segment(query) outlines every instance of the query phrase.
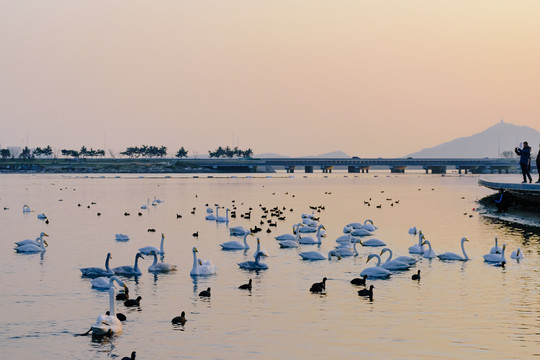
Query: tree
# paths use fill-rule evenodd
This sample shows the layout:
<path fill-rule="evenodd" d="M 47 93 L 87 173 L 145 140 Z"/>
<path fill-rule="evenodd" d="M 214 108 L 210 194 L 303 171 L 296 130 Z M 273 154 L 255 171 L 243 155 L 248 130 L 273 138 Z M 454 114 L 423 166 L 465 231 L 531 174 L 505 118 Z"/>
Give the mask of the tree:
<path fill-rule="evenodd" d="M 82 157 L 88 156 L 88 149 L 83 145 L 79 151 L 79 156 Z"/>
<path fill-rule="evenodd" d="M 21 155 L 20 153 L 19 158 L 24 159 L 29 159 L 33 157 L 32 151 L 26 146 L 22 149 Z"/>
<path fill-rule="evenodd" d="M 516 156 L 514 151 L 503 151 L 501 155 L 503 158 L 507 158 L 508 159 L 512 158 Z"/>
<path fill-rule="evenodd" d="M 70 156 L 74 158 L 79 158 L 79 152 L 75 150 L 62 149 L 61 152 L 62 155 L 65 156 Z"/>
<path fill-rule="evenodd" d="M 175 157 L 184 158 L 182 157 L 187 157 L 188 155 L 188 151 L 185 150 L 184 147 L 181 147 L 176 154 Z"/>
<path fill-rule="evenodd" d="M 42 149 L 42 154 L 48 157 L 52 156 L 53 152 L 51 147 L 49 144 L 46 148 Z"/>
<path fill-rule="evenodd" d="M 0 157 L 1 155 L 2 159 L 6 159 L 10 157 L 11 155 L 11 153 L 9 149 L 1 149 L 0 152 Z"/>

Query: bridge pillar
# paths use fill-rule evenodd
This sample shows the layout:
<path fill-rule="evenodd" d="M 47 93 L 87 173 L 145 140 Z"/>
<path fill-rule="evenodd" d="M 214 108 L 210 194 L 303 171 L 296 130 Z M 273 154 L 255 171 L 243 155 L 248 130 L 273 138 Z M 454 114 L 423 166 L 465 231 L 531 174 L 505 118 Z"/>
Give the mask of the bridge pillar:
<path fill-rule="evenodd" d="M 331 173 L 333 168 L 333 166 L 323 165 L 321 167 L 323 173 Z"/>
<path fill-rule="evenodd" d="M 305 169 L 305 173 L 313 173 L 313 166 L 307 166 L 306 164 Z"/>
<path fill-rule="evenodd" d="M 294 173 L 295 167 L 296 166 L 290 166 L 286 167 L 287 174 L 288 173 Z"/>
<path fill-rule="evenodd" d="M 446 166 L 424 166 L 424 168 L 426 172 L 426 174 L 428 174 L 430 169 L 432 174 L 446 174 Z"/>
<path fill-rule="evenodd" d="M 360 167 L 358 166 L 351 165 L 353 166 L 348 166 L 348 173 L 360 173 Z"/>
<path fill-rule="evenodd" d="M 391 169 L 391 173 L 405 173 L 406 166 L 392 166 Z"/>

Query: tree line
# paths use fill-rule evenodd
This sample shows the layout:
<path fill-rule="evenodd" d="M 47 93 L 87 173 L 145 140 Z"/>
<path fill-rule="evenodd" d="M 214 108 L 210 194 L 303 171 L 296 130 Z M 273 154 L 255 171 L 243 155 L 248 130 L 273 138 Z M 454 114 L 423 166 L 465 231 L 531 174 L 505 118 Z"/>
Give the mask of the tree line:
<path fill-rule="evenodd" d="M 153 146 L 143 145 L 128 147 L 123 151 L 119 154 L 131 158 L 140 158 L 165 157 L 167 154 L 167 146 Z M 237 147 L 232 148 L 219 146 L 216 150 L 208 152 L 210 158 L 249 158 L 253 156 L 253 149 L 242 150 Z M 60 152 L 62 156 L 74 158 L 93 158 L 105 156 L 105 151 L 101 149 L 95 149 L 82 146 L 79 150 L 69 149 L 62 149 Z M 45 157 L 49 158 L 54 155 L 51 146 L 43 147 L 45 148 L 38 147 L 32 150 L 26 145 L 17 157 L 21 159 L 32 159 Z M 0 149 L 0 155 L 2 159 L 15 158 L 9 149 Z M 181 147 L 174 155 L 178 158 L 184 158 L 188 156 L 188 151 Z"/>

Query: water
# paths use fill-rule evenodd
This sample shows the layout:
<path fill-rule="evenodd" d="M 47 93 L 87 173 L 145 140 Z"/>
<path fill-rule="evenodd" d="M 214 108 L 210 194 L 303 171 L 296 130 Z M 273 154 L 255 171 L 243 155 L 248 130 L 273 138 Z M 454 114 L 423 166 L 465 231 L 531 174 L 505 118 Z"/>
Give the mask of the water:
<path fill-rule="evenodd" d="M 0 206 L 10 208 L 0 212 L 2 273 L 0 344 L 3 359 L 38 357 L 45 358 L 102 359 L 127 356 L 135 349 L 138 359 L 328 358 L 415 359 L 524 359 L 540 355 L 539 321 L 540 317 L 540 235 L 538 229 L 513 226 L 484 218 L 475 210 L 476 200 L 492 192 L 477 185 L 477 176 L 444 176 L 419 174 L 391 175 L 374 172 L 367 174 L 295 174 L 294 178 L 284 174 L 248 178 L 204 175 L 166 178 L 153 176 L 89 177 L 50 175 L 1 175 L 0 180 Z M 367 281 L 375 286 L 373 301 L 357 296 L 358 288 L 348 283 L 364 268 L 369 252 L 380 253 L 380 248 L 359 247 L 360 256 L 336 261 L 303 262 L 297 252 L 315 249 L 327 254 L 346 223 L 372 219 L 379 228 L 374 236 L 388 243 L 395 255 L 407 255 L 407 248 L 418 241 L 406 231 L 412 226 L 422 229 L 437 253 L 448 251 L 460 253 L 460 238 L 467 236 L 466 250 L 472 260 L 465 262 L 420 261 L 411 271 L 395 274 L 388 280 Z M 132 297 L 142 296 L 141 307 L 128 309 L 119 301 L 116 309 L 128 316 L 122 335 L 100 341 L 76 334 L 85 332 L 108 307 L 108 293 L 91 289 L 89 279 L 81 278 L 79 267 L 103 266 L 107 251 L 112 253 L 111 267 L 132 265 L 137 249 L 148 245 L 159 246 L 160 234 L 165 233 L 165 261 L 179 266 L 176 273 L 154 275 L 147 272 L 152 256 L 141 260 L 142 276 L 125 280 Z M 252 259 L 255 239 L 248 239 L 252 248 L 247 252 L 223 252 L 217 244 L 231 240 L 226 225 L 204 220 L 206 203 L 231 207 L 235 199 L 238 215 L 253 207 L 252 219 L 232 218 L 229 226 L 258 226 L 262 212 L 259 206 L 287 208 L 286 217 L 270 234 L 259 232 L 263 249 L 268 250 L 268 270 L 257 273 L 240 270 L 236 263 Z M 324 205 L 326 209 L 317 214 L 328 231 L 321 247 L 303 246 L 299 249 L 280 249 L 273 237 L 290 231 L 302 214 L 311 212 L 310 206 Z M 36 237 L 42 230 L 49 234 L 47 251 L 42 255 L 16 254 L 12 242 Z M 218 269 L 215 276 L 191 279 L 192 246 L 197 246 L 201 258 L 213 260 Z M 494 237 L 507 244 L 508 265 L 505 270 L 484 263 L 482 257 L 493 245 Z M 308 287 L 328 276 L 327 295 L 311 295 Z M 188 321 L 184 329 L 171 326 L 170 320 L 185 310 Z M 526 257 L 519 263 L 509 259 L 510 252 L 520 246 Z M 165 202 L 143 211 L 139 207 L 155 196 Z M 236 288 L 253 278 L 253 289 L 250 293 Z M 127 233 L 131 239 L 127 243 L 115 241 L 115 233 Z M 198 298 L 199 291 L 212 287 L 211 299 Z M 409 278 L 419 268 L 423 276 L 419 283 Z M 36 218 L 42 211 L 50 218 L 49 225 Z M 22 214 L 22 205 L 28 204 L 35 212 Z M 191 236 L 198 230 L 199 238 Z"/>

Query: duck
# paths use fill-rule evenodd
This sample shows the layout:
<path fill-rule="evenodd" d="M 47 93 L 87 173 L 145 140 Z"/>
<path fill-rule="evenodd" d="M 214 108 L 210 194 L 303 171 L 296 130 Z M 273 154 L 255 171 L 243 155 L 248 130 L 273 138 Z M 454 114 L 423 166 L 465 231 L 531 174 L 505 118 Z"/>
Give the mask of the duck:
<path fill-rule="evenodd" d="M 322 280 L 322 282 L 319 282 L 313 283 L 310 289 L 310 292 L 315 293 L 323 293 L 325 290 L 325 284 L 327 280 L 327 279 L 325 276 Z"/>
<path fill-rule="evenodd" d="M 437 255 L 437 256 L 440 260 L 453 261 L 468 261 L 469 259 L 464 247 L 464 243 L 469 241 L 466 237 L 462 237 L 461 242 L 461 247 L 463 255 L 463 256 L 460 255 L 452 252 L 448 252 L 441 254 Z"/>
<path fill-rule="evenodd" d="M 49 237 L 48 236 L 45 232 L 41 232 L 39 236 L 34 240 L 28 239 L 16 242 L 15 241 L 16 246 L 20 247 L 21 246 L 32 244 L 33 245 L 40 246 L 42 245 L 40 245 L 43 240 L 43 236 Z"/>
<path fill-rule="evenodd" d="M 419 271 L 418 269 L 417 274 L 413 274 L 411 277 L 412 280 L 420 280 L 421 276 L 420 275 L 420 269 Z"/>
<path fill-rule="evenodd" d="M 171 321 L 172 324 L 176 325 L 180 325 L 184 326 L 187 320 L 186 321 L 185 315 L 185 311 L 182 311 L 180 316 L 178 316 L 174 317 Z"/>
<path fill-rule="evenodd" d="M 211 275 L 216 273 L 216 268 L 211 261 L 205 261 L 203 264 L 203 261 L 198 259 L 197 256 L 198 251 L 196 247 L 193 247 L 192 251 L 193 253 L 193 266 L 190 272 L 191 277 L 192 276 L 204 276 Z"/>
<path fill-rule="evenodd" d="M 421 230 L 419 231 L 418 232 L 418 244 L 413 245 L 408 248 L 410 254 L 418 254 L 423 255 L 425 251 L 425 250 L 423 247 L 423 241 L 425 240 L 425 236 L 423 234 Z"/>
<path fill-rule="evenodd" d="M 251 292 L 252 288 L 252 279 L 249 279 L 249 282 L 246 284 L 241 285 L 240 284 L 239 289 L 246 290 L 250 290 Z"/>
<path fill-rule="evenodd" d="M 134 265 L 133 267 L 128 265 L 119 267 L 113 268 L 113 270 L 117 275 L 132 276 L 141 275 L 142 273 L 138 266 L 138 259 L 140 258 L 144 259 L 144 256 L 140 253 L 138 252 L 135 257 Z"/>
<path fill-rule="evenodd" d="M 499 238 L 495 237 L 495 244 L 490 250 L 490 254 L 501 254 L 502 252 L 501 246 L 500 248 L 498 245 L 498 239 Z"/>
<path fill-rule="evenodd" d="M 204 290 L 199 293 L 199 296 L 202 297 L 210 297 L 211 295 L 211 288 L 209 287 L 206 289 L 208 290 Z"/>
<path fill-rule="evenodd" d="M 491 253 L 483 255 L 484 261 L 490 263 L 500 263 L 504 261 L 506 264 L 505 254 L 506 244 L 503 244 L 501 254 L 491 254 Z"/>
<path fill-rule="evenodd" d="M 371 300 L 373 297 L 373 293 L 374 285 L 370 285 L 369 289 L 362 289 L 358 291 L 358 295 L 361 296 L 366 296 L 370 298 Z"/>
<path fill-rule="evenodd" d="M 428 259 L 435 258 L 436 256 L 435 252 L 432 248 L 431 244 L 429 240 L 423 240 L 425 241 L 421 244 L 423 245 L 427 244 L 428 245 L 428 249 L 425 250 L 423 254 L 423 257 Z"/>
<path fill-rule="evenodd" d="M 364 274 L 362 278 L 355 278 L 350 281 L 350 283 L 354 285 L 365 286 L 366 284 L 366 280 L 368 276 Z"/>
<path fill-rule="evenodd" d="M 153 246 L 148 246 L 140 248 L 139 251 L 141 253 L 144 255 L 151 255 L 153 251 L 154 252 L 157 254 L 164 254 L 164 239 L 165 237 L 163 232 L 161 235 L 161 240 L 160 247 L 159 249 Z"/>
<path fill-rule="evenodd" d="M 264 270 L 268 269 L 268 265 L 260 262 L 260 258 L 264 256 L 264 257 L 268 256 L 263 252 L 257 252 L 255 256 L 255 261 L 248 261 L 242 262 L 238 264 L 241 269 L 250 270 Z"/>
<path fill-rule="evenodd" d="M 523 253 L 520 249 L 520 247 L 518 247 L 517 250 L 513 251 L 510 256 L 510 258 L 518 260 L 524 258 L 524 254 Z"/>
<path fill-rule="evenodd" d="M 378 239 L 370 239 L 363 241 L 359 240 L 358 242 L 363 246 L 369 246 L 373 247 L 386 246 L 386 243 Z"/>
<path fill-rule="evenodd" d="M 368 275 L 368 279 L 374 278 L 378 278 L 385 279 L 390 277 L 391 273 L 388 269 L 381 267 L 381 260 L 379 255 L 375 254 L 369 254 L 366 263 L 370 261 L 373 258 L 377 258 L 378 262 L 376 266 L 366 268 L 361 271 L 360 276 Z"/>
<path fill-rule="evenodd" d="M 94 277 L 111 276 L 115 274 L 113 270 L 109 268 L 109 260 L 112 258 L 111 253 L 107 253 L 106 259 L 105 262 L 105 268 L 93 267 L 81 268 L 80 270 L 82 274 L 83 277 Z"/>
<path fill-rule="evenodd" d="M 235 250 L 247 250 L 250 248 L 247 242 L 247 236 L 252 235 L 250 236 L 254 236 L 252 232 L 248 231 L 243 236 L 243 243 L 240 242 L 236 240 L 230 241 L 220 244 L 222 250 L 230 251 Z"/>
<path fill-rule="evenodd" d="M 136 307 L 140 306 L 140 300 L 142 300 L 142 298 L 143 297 L 139 296 L 135 299 L 127 299 L 124 303 L 125 306 L 128 307 Z"/>
<path fill-rule="evenodd" d="M 16 252 L 21 253 L 35 253 L 39 252 L 43 253 L 46 251 L 45 246 L 48 246 L 48 243 L 45 241 L 41 235 L 38 239 L 39 241 L 39 245 L 30 243 L 25 245 L 15 247 Z M 49 236 L 46 234 L 44 234 L 44 236 Z"/>
<path fill-rule="evenodd" d="M 154 259 L 153 263 L 149 266 L 148 271 L 150 272 L 159 273 L 157 272 L 163 273 L 165 272 L 176 271 L 178 266 L 165 263 L 162 261 L 158 263 L 157 254 L 157 253 L 153 251 L 150 255 L 153 255 Z"/>
<path fill-rule="evenodd" d="M 92 334 L 97 336 L 112 335 L 122 334 L 123 327 L 121 321 L 116 317 L 115 306 L 115 289 L 114 282 L 118 283 L 118 284 L 126 289 L 127 287 L 118 277 L 113 276 L 109 279 L 109 302 L 110 306 L 109 313 L 105 314 L 99 315 L 95 323 L 91 327 Z"/>
<path fill-rule="evenodd" d="M 303 237 L 305 238 L 300 237 L 298 241 L 299 244 L 306 245 L 321 245 L 321 230 L 325 230 L 325 229 L 324 225 L 319 225 L 316 229 L 316 236 L 317 240 L 316 240 L 311 237 Z"/>
<path fill-rule="evenodd" d="M 328 252 L 328 256 L 324 256 L 324 255 L 316 251 L 308 251 L 299 253 L 299 255 L 302 259 L 303 260 L 312 261 L 323 260 L 327 260 L 325 259 L 331 260 L 334 255 L 339 261 L 342 258 L 337 251 L 333 250 L 332 250 Z"/>

